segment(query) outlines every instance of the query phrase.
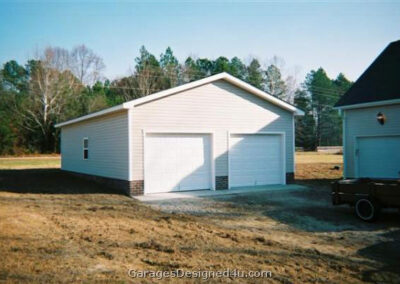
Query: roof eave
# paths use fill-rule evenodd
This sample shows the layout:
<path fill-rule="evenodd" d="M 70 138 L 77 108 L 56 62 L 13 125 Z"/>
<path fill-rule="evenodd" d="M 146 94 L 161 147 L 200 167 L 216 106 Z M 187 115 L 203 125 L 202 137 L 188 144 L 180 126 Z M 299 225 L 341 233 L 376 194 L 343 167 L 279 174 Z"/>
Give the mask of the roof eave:
<path fill-rule="evenodd" d="M 365 108 L 370 107 L 381 106 L 393 104 L 398 104 L 400 103 L 400 99 L 393 99 L 391 100 L 386 100 L 378 101 L 363 103 L 353 104 L 349 105 L 335 106 L 334 109 L 344 110 L 349 109 Z"/>
<path fill-rule="evenodd" d="M 117 112 L 128 108 L 124 105 L 126 104 L 122 104 L 120 105 L 119 105 L 109 108 L 96 112 L 83 116 L 70 120 L 66 121 L 61 123 L 55 124 L 55 128 L 63 127 L 68 125 L 73 124 L 90 119 L 98 117 Z"/>

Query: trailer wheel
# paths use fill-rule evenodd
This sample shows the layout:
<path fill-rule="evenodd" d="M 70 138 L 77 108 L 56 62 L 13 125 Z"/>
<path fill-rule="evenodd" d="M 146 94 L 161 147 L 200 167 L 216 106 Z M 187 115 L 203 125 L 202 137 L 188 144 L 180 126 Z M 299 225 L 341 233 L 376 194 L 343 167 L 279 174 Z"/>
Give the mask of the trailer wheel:
<path fill-rule="evenodd" d="M 356 213 L 358 217 L 364 221 L 371 222 L 377 219 L 378 215 L 379 215 L 380 209 L 379 203 L 373 200 L 365 199 L 360 199 L 356 202 L 355 209 Z"/>

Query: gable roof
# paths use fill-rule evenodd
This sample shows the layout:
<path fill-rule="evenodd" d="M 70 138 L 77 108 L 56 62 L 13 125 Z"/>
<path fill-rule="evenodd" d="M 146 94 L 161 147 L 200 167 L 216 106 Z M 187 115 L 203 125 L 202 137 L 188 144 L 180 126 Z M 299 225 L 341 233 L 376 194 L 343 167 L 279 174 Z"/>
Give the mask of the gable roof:
<path fill-rule="evenodd" d="M 224 72 L 179 86 L 162 91 L 140 98 L 126 102 L 122 104 L 80 117 L 64 122 L 56 124 L 55 127 L 61 127 L 108 114 L 118 112 L 124 110 L 133 108 L 136 106 L 166 97 L 172 95 L 203 85 L 220 80 L 224 80 L 244 90 L 284 109 L 297 115 L 304 115 L 303 111 L 290 104 L 267 93 L 261 90 L 256 88 L 249 84 L 227 73 Z"/>
<path fill-rule="evenodd" d="M 336 104 L 335 107 L 340 108 L 353 108 L 393 103 L 397 100 L 400 102 L 400 41 L 396 41 L 389 44 L 352 86 L 340 99 Z"/>

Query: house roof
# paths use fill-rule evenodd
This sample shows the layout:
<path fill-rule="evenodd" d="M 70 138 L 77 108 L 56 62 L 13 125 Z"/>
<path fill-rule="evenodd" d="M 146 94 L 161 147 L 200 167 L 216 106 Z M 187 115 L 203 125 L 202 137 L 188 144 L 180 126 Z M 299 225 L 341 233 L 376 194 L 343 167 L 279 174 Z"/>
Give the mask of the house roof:
<path fill-rule="evenodd" d="M 387 104 L 393 103 L 397 101 L 397 99 L 400 104 L 400 40 L 389 44 L 383 51 L 359 78 L 353 85 L 340 99 L 336 104 L 335 107 L 340 108 L 353 108 Z"/>
<path fill-rule="evenodd" d="M 112 113 L 133 108 L 136 106 L 178 93 L 209 83 L 220 80 L 224 80 L 265 100 L 297 115 L 304 115 L 303 111 L 290 104 L 271 95 L 261 90 L 256 88 L 249 84 L 227 73 L 223 72 L 215 75 L 179 86 L 162 91 L 140 98 L 109 108 L 90 114 L 67 121 L 55 125 L 55 127 L 61 127 L 79 122 Z"/>

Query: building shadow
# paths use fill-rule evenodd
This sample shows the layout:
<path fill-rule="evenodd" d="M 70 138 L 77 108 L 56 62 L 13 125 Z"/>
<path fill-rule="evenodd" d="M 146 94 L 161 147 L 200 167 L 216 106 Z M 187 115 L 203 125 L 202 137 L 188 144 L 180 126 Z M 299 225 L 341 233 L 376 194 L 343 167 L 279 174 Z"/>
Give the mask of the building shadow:
<path fill-rule="evenodd" d="M 362 277 L 363 281 L 373 282 L 390 283 L 394 283 L 400 281 L 400 272 L 399 268 L 400 262 L 400 230 L 395 230 L 383 234 L 382 237 L 385 237 L 389 239 L 388 241 L 379 242 L 377 243 L 359 250 L 357 253 L 362 256 L 380 263 L 384 266 L 372 270 L 364 271 Z"/>
<path fill-rule="evenodd" d="M 95 193 L 110 194 L 119 194 L 119 193 L 101 184 L 96 183 L 92 181 L 83 179 L 70 174 L 70 173 L 61 171 L 60 169 L 22 169 L 20 170 L 0 170 L 0 191 L 4 192 L 25 193 L 50 194 L 91 194 Z"/>

